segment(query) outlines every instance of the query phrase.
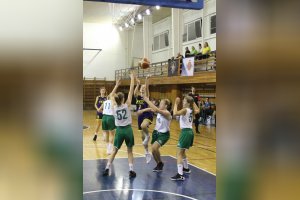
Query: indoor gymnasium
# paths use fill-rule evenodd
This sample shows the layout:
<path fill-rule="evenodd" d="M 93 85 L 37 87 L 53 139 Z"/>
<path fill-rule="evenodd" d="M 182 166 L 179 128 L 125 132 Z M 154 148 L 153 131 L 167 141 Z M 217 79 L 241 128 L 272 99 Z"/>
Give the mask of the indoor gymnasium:
<path fill-rule="evenodd" d="M 134 4 L 121 4 L 122 1 L 109 2 L 83 1 L 83 143 L 83 196 L 84 200 L 113 199 L 130 199 L 134 200 L 145 199 L 201 199 L 205 200 L 216 199 L 216 125 L 217 121 L 216 82 L 216 0 L 193 1 L 176 0 L 172 1 L 155 1 L 151 2 L 133 1 L 144 5 Z"/>

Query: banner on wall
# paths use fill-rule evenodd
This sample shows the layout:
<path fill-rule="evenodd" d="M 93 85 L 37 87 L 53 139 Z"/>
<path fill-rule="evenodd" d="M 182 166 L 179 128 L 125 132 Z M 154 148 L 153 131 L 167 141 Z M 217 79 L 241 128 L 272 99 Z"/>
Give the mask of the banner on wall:
<path fill-rule="evenodd" d="M 194 9 L 199 10 L 203 8 L 203 0 L 83 0 L 85 1 L 89 1 L 108 2 L 116 3 L 133 4 L 144 5 L 155 6 L 160 5 L 158 6 L 165 7 L 181 8 L 186 9 Z"/>
<path fill-rule="evenodd" d="M 194 57 L 190 57 L 188 58 L 184 58 L 183 60 L 183 64 L 182 69 L 181 76 L 193 76 L 194 74 Z"/>

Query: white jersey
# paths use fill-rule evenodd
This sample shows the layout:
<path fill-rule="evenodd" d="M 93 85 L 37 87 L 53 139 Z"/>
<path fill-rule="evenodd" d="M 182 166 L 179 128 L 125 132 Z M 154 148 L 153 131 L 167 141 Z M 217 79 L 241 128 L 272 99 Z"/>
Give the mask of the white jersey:
<path fill-rule="evenodd" d="M 157 115 L 155 129 L 157 132 L 164 133 L 169 131 L 170 129 L 171 115 L 169 119 L 165 118 L 162 114 L 158 113 Z"/>
<path fill-rule="evenodd" d="M 132 121 L 131 112 L 127 104 L 124 104 L 120 106 L 114 106 L 113 110 L 115 119 L 115 125 L 118 126 L 124 126 L 131 125 L 132 123 Z"/>
<path fill-rule="evenodd" d="M 108 115 L 113 115 L 113 111 L 112 102 L 111 100 L 106 100 L 103 104 L 103 114 Z"/>
<path fill-rule="evenodd" d="M 185 115 L 180 115 L 180 127 L 181 129 L 186 128 L 191 128 L 192 130 L 193 118 L 193 114 L 191 109 L 190 108 L 186 108 L 186 112 L 187 111 Z"/>

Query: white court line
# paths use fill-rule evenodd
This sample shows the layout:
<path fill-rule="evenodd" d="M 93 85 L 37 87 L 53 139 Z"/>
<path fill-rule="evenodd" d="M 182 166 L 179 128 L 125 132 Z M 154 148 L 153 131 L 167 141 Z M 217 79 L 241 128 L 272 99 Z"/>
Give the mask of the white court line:
<path fill-rule="evenodd" d="M 194 165 L 190 163 L 187 163 L 190 165 L 201 170 L 213 175 L 215 176 L 217 175 L 213 173 L 201 168 Z M 177 158 L 173 156 L 169 155 L 171 157 L 177 160 Z"/>
<path fill-rule="evenodd" d="M 98 158 L 96 159 L 83 159 L 83 161 L 87 161 L 100 160 L 106 160 L 109 158 Z M 128 157 L 117 157 L 113 160 L 120 159 L 128 159 Z M 146 156 L 144 156 L 134 156 L 134 158 L 142 158 Z"/>
<path fill-rule="evenodd" d="M 109 189 L 107 190 L 100 190 L 85 192 L 83 192 L 83 195 L 93 193 L 103 192 L 118 191 L 140 191 L 153 192 L 160 193 L 169 194 L 182 197 L 193 200 L 197 200 L 197 199 L 187 196 L 180 194 L 170 192 L 155 190 L 139 189 Z"/>

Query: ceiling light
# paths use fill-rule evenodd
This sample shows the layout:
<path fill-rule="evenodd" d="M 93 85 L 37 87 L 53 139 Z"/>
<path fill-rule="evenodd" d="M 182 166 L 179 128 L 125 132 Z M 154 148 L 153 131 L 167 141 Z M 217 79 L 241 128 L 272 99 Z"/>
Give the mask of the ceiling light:
<path fill-rule="evenodd" d="M 150 15 L 151 13 L 149 9 L 147 9 L 146 12 L 147 15 Z"/>
<path fill-rule="evenodd" d="M 137 15 L 137 16 L 140 21 L 142 19 L 142 15 L 140 14 Z"/>
<path fill-rule="evenodd" d="M 134 18 L 132 18 L 131 21 L 132 24 L 134 24 Z"/>
<path fill-rule="evenodd" d="M 128 28 L 129 27 L 128 23 L 125 23 L 125 27 Z"/>
<path fill-rule="evenodd" d="M 120 26 L 119 29 L 121 32 L 123 30 L 122 26 Z"/>

